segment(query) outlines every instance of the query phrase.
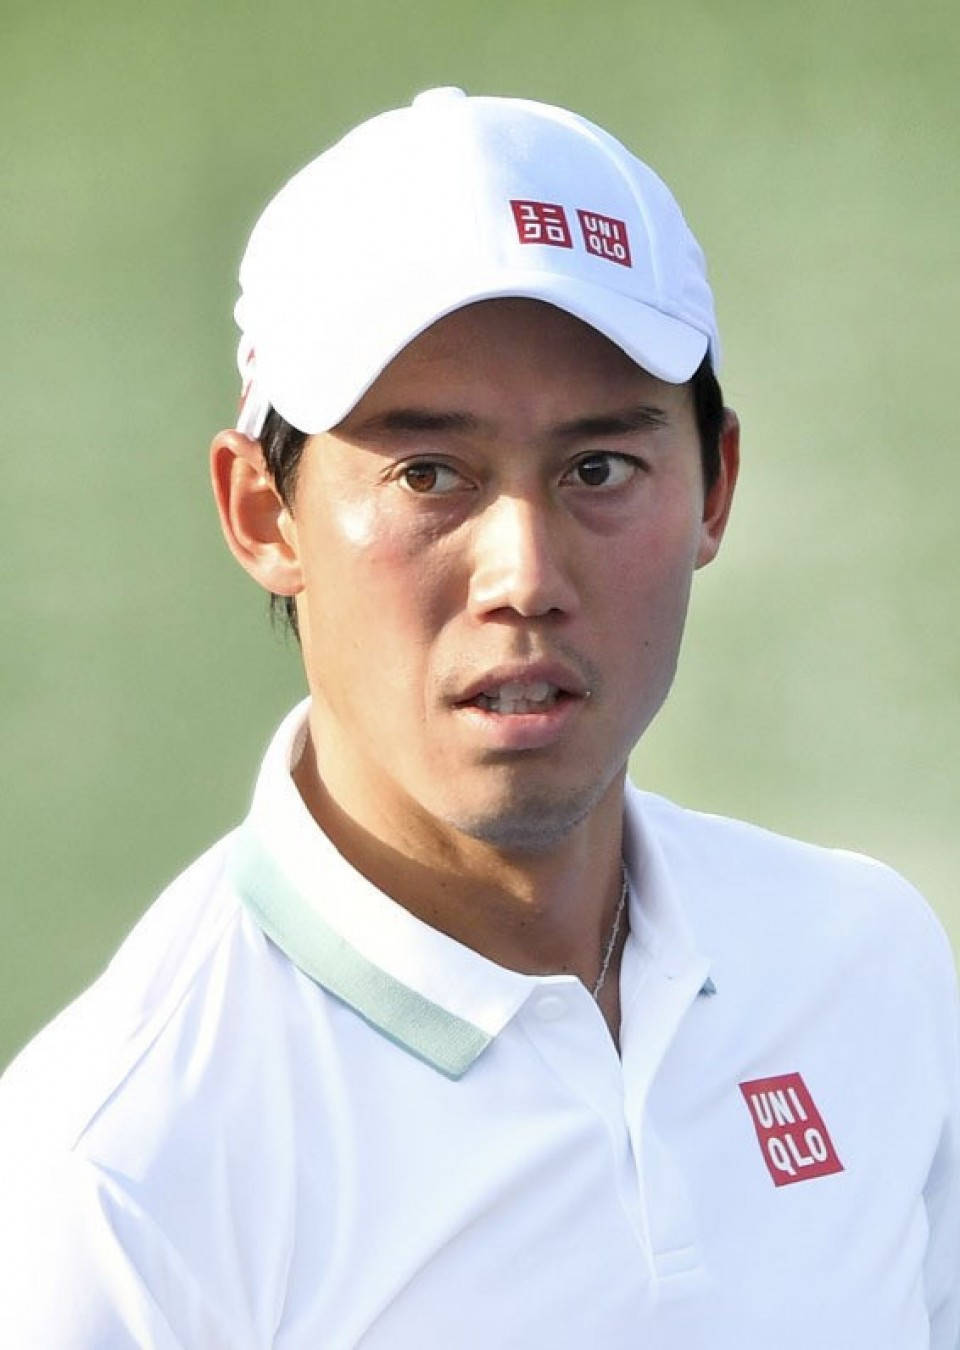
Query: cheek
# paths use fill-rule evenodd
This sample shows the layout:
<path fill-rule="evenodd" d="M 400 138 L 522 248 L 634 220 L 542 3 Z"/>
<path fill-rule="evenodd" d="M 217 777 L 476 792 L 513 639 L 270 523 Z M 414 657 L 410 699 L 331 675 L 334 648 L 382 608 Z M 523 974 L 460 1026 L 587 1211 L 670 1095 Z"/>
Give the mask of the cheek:
<path fill-rule="evenodd" d="M 403 569 L 415 559 L 420 551 L 420 545 L 414 533 L 405 527 L 397 512 L 382 504 L 371 493 L 359 493 L 354 497 L 344 495 L 321 501 L 301 529 L 301 551 L 307 579 L 340 579 L 349 586 L 361 584 L 367 575 L 389 574 Z"/>
<path fill-rule="evenodd" d="M 696 554 L 697 531 L 686 521 L 678 519 L 676 532 L 668 540 L 659 532 L 655 538 L 640 535 L 619 551 L 607 570 L 602 603 L 608 640 L 621 650 L 628 668 L 632 660 L 646 656 L 646 661 L 670 666 L 674 662 L 687 611 Z"/>
<path fill-rule="evenodd" d="M 687 567 L 667 570 L 659 568 L 638 569 L 633 575 L 623 572 L 611 597 L 610 611 L 612 617 L 610 625 L 616 643 L 635 653 L 671 648 L 679 638 L 685 620 L 690 590 L 690 571 Z"/>
<path fill-rule="evenodd" d="M 613 566 L 609 568 L 611 589 L 629 606 L 629 597 L 649 608 L 661 600 L 668 608 L 678 593 L 686 594 L 695 568 L 700 540 L 700 521 L 691 502 L 683 496 L 676 500 L 666 499 L 652 504 L 652 508 L 633 530 L 625 534 L 618 545 Z"/>
<path fill-rule="evenodd" d="M 338 503 L 335 507 L 328 507 L 330 532 L 334 535 L 346 549 L 361 552 L 369 550 L 377 537 L 377 516 L 375 504 L 369 498 L 359 497 L 356 499 Z"/>
<path fill-rule="evenodd" d="M 307 603 L 317 623 L 324 624 L 326 615 L 338 614 L 344 637 L 351 635 L 365 646 L 375 630 L 385 639 L 436 628 L 456 589 L 452 579 L 457 567 L 451 550 L 438 543 L 436 532 L 394 503 L 381 501 L 367 493 L 325 502 L 321 512 L 315 512 L 301 536 Z"/>

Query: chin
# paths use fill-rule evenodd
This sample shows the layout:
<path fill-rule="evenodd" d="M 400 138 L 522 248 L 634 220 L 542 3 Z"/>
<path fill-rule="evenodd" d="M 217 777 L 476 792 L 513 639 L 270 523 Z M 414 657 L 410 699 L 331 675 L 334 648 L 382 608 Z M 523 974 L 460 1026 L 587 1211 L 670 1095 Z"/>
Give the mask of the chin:
<path fill-rule="evenodd" d="M 568 837 L 572 831 L 586 819 L 606 791 L 608 783 L 596 783 L 578 791 L 565 794 L 543 792 L 523 799 L 491 806 L 486 810 L 445 814 L 445 820 L 463 834 L 509 854 L 534 854 L 547 852 Z"/>

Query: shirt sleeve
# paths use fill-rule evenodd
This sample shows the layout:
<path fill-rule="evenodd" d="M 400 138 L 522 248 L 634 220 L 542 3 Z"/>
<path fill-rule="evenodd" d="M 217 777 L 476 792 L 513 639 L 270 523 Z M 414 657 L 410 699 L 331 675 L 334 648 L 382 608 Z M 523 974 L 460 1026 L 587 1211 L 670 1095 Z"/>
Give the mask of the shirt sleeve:
<path fill-rule="evenodd" d="M 213 1308 L 179 1255 L 118 1180 L 73 1152 L 45 1160 L 7 1153 L 0 1168 L 0 1192 L 3 1196 L 0 1236 L 0 1299 L 5 1343 L 26 1350 L 189 1350 L 235 1350 L 250 1343 Z"/>
<path fill-rule="evenodd" d="M 960 1350 L 960 1006 L 958 1002 L 956 973 L 948 948 L 945 957 L 943 1041 L 948 1110 L 939 1144 L 924 1192 L 928 1220 L 929 1234 L 924 1276 L 930 1323 L 930 1350 Z"/>

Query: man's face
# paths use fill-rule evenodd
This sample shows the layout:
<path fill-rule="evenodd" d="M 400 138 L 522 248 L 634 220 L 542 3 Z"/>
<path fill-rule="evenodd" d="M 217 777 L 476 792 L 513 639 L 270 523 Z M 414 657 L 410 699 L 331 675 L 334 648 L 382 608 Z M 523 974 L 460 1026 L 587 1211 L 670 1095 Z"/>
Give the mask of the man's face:
<path fill-rule="evenodd" d="M 721 535 L 732 481 L 705 500 L 698 438 L 689 386 L 671 386 L 650 376 L 594 330 L 550 306 L 521 299 L 474 304 L 439 321 L 400 353 L 335 431 L 311 437 L 303 454 L 289 528 L 304 580 L 297 601 L 305 667 L 313 699 L 311 727 L 321 781 L 341 810 L 394 842 L 452 829 L 512 852 L 549 847 L 619 789 L 628 755 L 664 700 L 674 675 L 693 569 L 713 556 Z"/>

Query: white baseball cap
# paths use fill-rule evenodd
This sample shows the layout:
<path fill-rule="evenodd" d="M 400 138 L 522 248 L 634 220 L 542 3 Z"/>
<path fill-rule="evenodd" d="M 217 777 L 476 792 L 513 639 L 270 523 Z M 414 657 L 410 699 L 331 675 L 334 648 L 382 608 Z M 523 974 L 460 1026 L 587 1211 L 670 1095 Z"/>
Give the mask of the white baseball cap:
<path fill-rule="evenodd" d="M 499 97 L 469 97 L 459 89 L 443 88 L 421 93 L 410 106 L 365 121 L 295 175 L 269 203 L 253 231 L 240 268 L 241 295 L 234 313 L 242 334 L 237 358 L 244 386 L 237 429 L 258 438 L 269 406 L 310 435 L 336 426 L 404 346 L 444 315 L 476 301 L 498 297 L 529 297 L 556 305 L 600 331 L 651 374 L 673 384 L 690 379 L 709 348 L 714 367 L 719 365 L 718 336 L 703 254 L 664 182 L 611 135 L 576 114 L 537 102 Z"/>

